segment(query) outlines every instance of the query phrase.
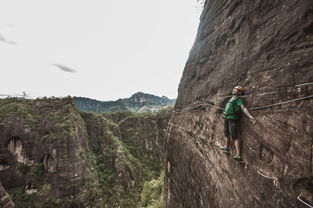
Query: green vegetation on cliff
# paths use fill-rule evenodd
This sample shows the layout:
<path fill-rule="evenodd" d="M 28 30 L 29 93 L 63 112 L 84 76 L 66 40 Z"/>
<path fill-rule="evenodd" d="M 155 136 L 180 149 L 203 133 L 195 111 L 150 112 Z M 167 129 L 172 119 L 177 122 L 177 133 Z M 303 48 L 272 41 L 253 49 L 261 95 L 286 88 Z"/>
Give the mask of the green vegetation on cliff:
<path fill-rule="evenodd" d="M 33 100 L 29 100 L 17 98 L 0 99 L 0 125 L 13 125 L 17 121 L 21 122 L 24 126 L 25 131 L 31 132 L 38 131 L 39 128 L 43 128 L 47 132 L 43 135 L 42 139 L 49 143 L 54 141 L 60 138 L 63 138 L 77 134 L 77 130 L 74 126 L 79 118 L 78 111 L 72 98 L 68 97 L 69 98 L 44 98 Z"/>
<path fill-rule="evenodd" d="M 98 182 L 87 189 L 99 190 L 91 194 L 95 196 L 90 196 L 91 192 L 87 191 L 89 198 L 101 199 L 92 202 L 91 207 L 145 207 L 156 208 L 163 207 L 163 201 L 162 194 L 163 186 L 162 161 L 151 154 L 149 155 L 143 153 L 139 144 L 135 144 L 143 138 L 139 135 L 143 133 L 147 127 L 143 121 L 156 119 L 160 115 L 146 114 L 136 114 L 129 112 L 118 112 L 107 114 L 100 114 L 81 112 L 81 115 L 85 122 L 88 135 L 88 144 L 91 150 L 88 154 L 89 162 L 91 167 L 93 180 Z M 133 121 L 137 120 L 142 125 L 135 128 L 133 126 L 136 122 L 127 127 L 125 121 L 129 119 Z M 147 131 L 153 131 L 156 136 L 159 134 L 157 130 L 156 122 L 154 122 L 155 126 L 149 127 Z M 164 114 L 169 119 L 170 113 L 169 111 Z"/>
<path fill-rule="evenodd" d="M 53 197 L 51 195 L 51 185 L 49 184 L 45 184 L 40 187 L 40 191 L 35 193 L 29 194 L 25 194 L 24 191 L 23 187 L 17 187 L 10 190 L 9 193 L 13 200 L 17 208 L 27 208 L 34 207 L 47 208 L 66 207 L 66 204 L 63 203 L 62 199 Z"/>
<path fill-rule="evenodd" d="M 69 200 L 64 200 L 55 195 L 56 187 L 51 184 L 52 177 L 57 177 L 54 171 L 48 172 L 48 162 L 44 163 L 44 156 L 48 153 L 53 154 L 52 150 L 57 143 L 61 143 L 71 138 L 75 140 L 82 136 L 78 132 L 84 123 L 83 122 L 72 98 L 69 97 L 65 98 L 43 98 L 32 100 L 17 98 L 0 99 L 0 127 L 3 131 L 0 132 L 0 140 L 5 148 L 1 155 L 1 161 L 8 163 L 9 169 L 0 170 L 0 176 L 3 184 L 9 184 L 9 189 L 7 190 L 17 207 L 67 207 Z M 8 142 L 12 146 L 9 151 Z M 9 180 L 7 176 L 13 177 Z M 22 157 L 18 161 L 17 157 Z"/>
<path fill-rule="evenodd" d="M 32 100 L 19 99 L 15 98 L 11 98 L 9 99 L 0 99 L 0 119 L 1 123 L 0 124 L 4 125 L 9 124 L 13 122 L 12 120 L 16 118 L 21 119 L 23 119 L 25 127 L 26 128 L 34 128 L 38 123 L 38 118 L 33 108 L 32 107 L 35 102 Z"/>
<path fill-rule="evenodd" d="M 0 99 L 0 128 L 4 129 L 0 134 L 0 142 L 7 143 L 12 137 L 14 141 L 13 145 L 21 145 L 21 155 L 26 158 L 28 162 L 14 159 L 15 155 L 7 149 L 5 153 L 10 160 L 3 159 L 9 164 L 9 169 L 0 171 L 0 177 L 15 204 L 19 207 L 72 207 L 125 207 L 159 208 L 163 207 L 163 181 L 164 175 L 162 170 L 164 137 L 167 124 L 171 114 L 170 110 L 164 110 L 157 113 L 145 113 L 139 114 L 128 111 L 100 114 L 78 111 L 73 98 L 46 98 L 31 100 L 14 98 L 6 99 Z M 73 185 L 71 177 L 76 177 L 80 170 L 83 174 L 82 185 Z M 9 174 L 17 179 L 15 184 L 5 180 Z M 76 169 L 79 165 L 83 169 Z M 20 140 L 19 144 L 14 140 Z"/>

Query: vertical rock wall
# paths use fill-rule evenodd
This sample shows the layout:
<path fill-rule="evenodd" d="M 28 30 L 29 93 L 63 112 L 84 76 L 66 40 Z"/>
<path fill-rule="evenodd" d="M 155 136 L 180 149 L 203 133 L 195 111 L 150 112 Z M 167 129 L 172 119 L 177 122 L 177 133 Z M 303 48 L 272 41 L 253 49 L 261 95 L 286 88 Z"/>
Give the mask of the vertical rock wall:
<path fill-rule="evenodd" d="M 148 157 L 155 160 L 155 165 L 159 163 L 162 164 L 164 160 L 164 150 L 165 136 L 166 128 L 172 111 L 167 110 L 165 111 L 161 111 L 155 115 L 151 114 L 140 116 L 131 116 L 122 120 L 119 124 L 121 133 L 121 138 L 128 146 L 132 146 L 136 152 L 143 156 Z"/>
<path fill-rule="evenodd" d="M 109 114 L 98 114 L 83 112 L 80 113 L 85 122 L 87 131 L 88 145 L 91 151 L 88 153 L 90 161 L 90 168 L 95 180 L 99 185 L 95 186 L 88 191 L 92 196 L 89 203 L 90 207 L 161 207 L 162 204 L 161 193 L 163 186 L 160 182 L 163 178 L 164 147 L 165 131 L 172 112 L 167 110 L 152 114 L 136 114 L 129 112 L 117 112 Z"/>
<path fill-rule="evenodd" d="M 197 36 L 184 70 L 179 87 L 179 92 L 174 113 L 168 127 L 166 150 L 166 196 L 168 208 L 191 207 L 244 207 L 306 207 L 297 199 L 298 195 L 313 205 L 312 165 L 313 113 L 313 98 L 313 87 L 313 0 L 275 0 L 271 1 L 257 0 L 253 1 L 235 0 L 207 0 L 202 14 Z M 245 102 L 248 108 L 271 105 L 296 99 L 300 100 L 250 112 L 257 118 L 257 125 L 252 125 L 247 118 L 241 119 L 241 131 L 240 138 L 243 144 L 243 157 L 247 164 L 240 164 L 232 159 L 235 152 L 232 145 L 230 157 L 224 154 L 216 147 L 224 143 L 223 128 L 223 120 L 217 107 L 224 107 L 225 101 L 235 85 L 243 85 L 247 88 Z"/>
<path fill-rule="evenodd" d="M 80 190 L 83 186 L 90 173 L 86 163 L 86 158 L 85 153 L 88 149 L 86 142 L 87 135 L 84 122 L 79 115 L 74 103 L 72 99 L 28 100 L 19 100 L 13 99 L 2 99 L 0 104 L 0 179 L 2 184 L 6 191 L 13 192 L 22 189 L 21 193 L 15 195 L 21 198 L 20 194 L 29 195 L 38 192 L 49 186 L 49 190 L 45 197 L 63 198 L 71 200 L 80 194 Z M 30 199 L 35 195 L 27 197 Z M 32 203 L 37 203 L 34 199 Z"/>

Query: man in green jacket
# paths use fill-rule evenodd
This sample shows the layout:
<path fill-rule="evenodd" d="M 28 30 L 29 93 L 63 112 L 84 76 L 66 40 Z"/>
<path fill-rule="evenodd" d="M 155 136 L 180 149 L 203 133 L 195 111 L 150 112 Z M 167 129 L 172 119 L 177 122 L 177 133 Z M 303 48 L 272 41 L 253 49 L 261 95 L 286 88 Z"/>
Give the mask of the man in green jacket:
<path fill-rule="evenodd" d="M 232 92 L 232 98 L 228 101 L 223 113 L 224 123 L 224 132 L 226 139 L 226 145 L 220 147 L 225 153 L 229 153 L 230 141 L 231 139 L 234 140 L 236 150 L 236 154 L 234 157 L 235 160 L 242 161 L 241 152 L 241 147 L 240 140 L 238 137 L 238 123 L 240 119 L 241 115 L 243 111 L 247 117 L 248 116 L 252 123 L 255 125 L 256 121 L 245 106 L 243 101 L 241 97 L 244 93 L 244 87 L 240 86 L 235 86 Z"/>

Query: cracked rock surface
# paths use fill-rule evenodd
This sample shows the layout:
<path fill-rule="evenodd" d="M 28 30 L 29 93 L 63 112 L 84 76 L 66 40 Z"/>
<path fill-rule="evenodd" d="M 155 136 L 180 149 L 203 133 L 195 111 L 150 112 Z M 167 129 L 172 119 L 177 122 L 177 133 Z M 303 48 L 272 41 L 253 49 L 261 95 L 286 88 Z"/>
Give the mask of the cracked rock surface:
<path fill-rule="evenodd" d="M 282 0 L 267 1 L 219 0 L 207 0 L 202 13 L 197 36 L 184 70 L 179 87 L 179 93 L 174 112 L 167 131 L 166 152 L 166 203 L 168 208 L 189 207 L 234 207 L 238 208 L 285 207 L 306 207 L 296 198 L 300 196 L 313 206 L 312 142 L 313 136 L 313 101 L 312 97 L 313 93 L 313 2 L 309 0 L 286 1 Z M 300 100 L 271 107 L 250 111 L 257 121 L 256 125 L 252 125 L 247 117 L 243 116 L 240 122 L 240 136 L 245 164 L 238 163 L 232 159 L 236 149 L 231 145 L 231 155 L 226 155 L 216 146 L 224 144 L 223 121 L 219 108 L 223 108 L 231 93 L 232 88 L 237 85 L 242 85 L 246 87 L 245 105 L 249 108 L 272 105 L 296 99 Z"/>

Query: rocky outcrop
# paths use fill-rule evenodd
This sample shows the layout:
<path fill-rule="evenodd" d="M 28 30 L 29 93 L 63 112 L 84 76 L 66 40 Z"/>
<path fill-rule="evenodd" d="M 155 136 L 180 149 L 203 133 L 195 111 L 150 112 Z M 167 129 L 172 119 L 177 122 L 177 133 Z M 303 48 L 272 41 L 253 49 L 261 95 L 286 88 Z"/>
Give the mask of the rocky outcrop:
<path fill-rule="evenodd" d="M 124 141 L 127 146 L 132 147 L 138 153 L 146 157 L 154 158 L 158 163 L 163 165 L 164 155 L 165 134 L 168 123 L 171 113 L 168 109 L 164 111 L 161 111 L 156 114 L 145 114 L 138 116 L 130 116 L 125 118 L 119 123 L 122 141 Z"/>
<path fill-rule="evenodd" d="M 164 139 L 165 131 L 172 111 L 162 111 L 156 114 L 134 114 L 130 112 L 118 112 L 110 114 L 97 114 L 82 112 L 80 113 L 86 124 L 88 139 L 88 144 L 91 150 L 88 154 L 91 161 L 90 165 L 96 181 L 100 184 L 94 186 L 93 197 L 88 197 L 95 199 L 101 198 L 103 200 L 94 200 L 89 203 L 93 207 L 148 207 L 152 204 L 157 202 L 163 204 L 156 198 L 161 196 L 162 187 L 154 188 L 156 181 L 160 182 L 164 177 L 157 179 L 161 174 L 164 157 Z M 160 190 L 150 196 L 151 189 Z"/>
<path fill-rule="evenodd" d="M 13 207 L 15 202 L 16 207 L 100 207 L 148 207 L 153 204 L 162 205 L 161 194 L 163 187 L 162 179 L 164 175 L 162 167 L 164 156 L 163 148 L 165 131 L 172 112 L 168 110 L 153 114 L 136 114 L 129 112 L 118 112 L 110 114 L 99 114 L 79 112 L 72 98 L 57 98 L 29 100 L 12 98 L 12 99 L 0 99 L 0 180 L 2 184 L 0 188 L 1 202 L 2 206 Z"/>
<path fill-rule="evenodd" d="M 184 70 L 179 87 L 179 93 L 175 108 L 168 130 L 166 149 L 166 195 L 168 208 L 189 207 L 234 207 L 238 208 L 263 207 L 300 207 L 304 206 L 297 198 L 302 199 L 313 205 L 312 139 L 313 131 L 312 125 L 313 117 L 312 99 L 313 91 L 313 63 L 312 59 L 313 47 L 313 3 L 309 0 L 286 1 L 280 0 L 271 1 L 207 0 L 203 10 L 197 36 Z M 247 164 L 241 164 L 221 152 L 216 146 L 224 143 L 223 128 L 223 120 L 220 116 L 221 112 L 217 108 L 222 108 L 233 87 L 240 84 L 246 87 L 245 103 L 250 108 L 256 109 L 251 113 L 257 118 L 257 125 L 252 125 L 246 117 L 241 120 L 241 139 L 243 143 L 243 157 Z M 271 105 L 271 107 L 259 109 L 255 107 Z M 295 100 L 281 105 L 275 105 L 289 100 Z M 233 146 L 230 153 L 234 153 Z"/>
<path fill-rule="evenodd" d="M 36 201 L 36 197 L 46 195 L 46 197 L 63 198 L 69 197 L 71 199 L 78 195 L 80 189 L 84 184 L 89 172 L 86 162 L 85 151 L 88 150 L 86 143 L 86 131 L 84 127 L 84 123 L 80 117 L 72 99 L 55 99 L 21 100 L 12 98 L 10 99 L 0 100 L 0 109 L 1 113 L 0 118 L 0 150 L 1 166 L 0 175 L 1 183 L 9 193 L 19 190 L 19 194 L 15 194 L 16 198 L 22 197 L 22 194 L 29 195 L 28 199 Z M 44 187 L 49 187 L 49 191 L 34 196 L 33 193 L 40 192 Z"/>

